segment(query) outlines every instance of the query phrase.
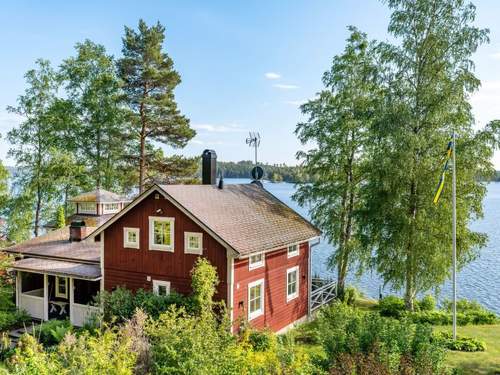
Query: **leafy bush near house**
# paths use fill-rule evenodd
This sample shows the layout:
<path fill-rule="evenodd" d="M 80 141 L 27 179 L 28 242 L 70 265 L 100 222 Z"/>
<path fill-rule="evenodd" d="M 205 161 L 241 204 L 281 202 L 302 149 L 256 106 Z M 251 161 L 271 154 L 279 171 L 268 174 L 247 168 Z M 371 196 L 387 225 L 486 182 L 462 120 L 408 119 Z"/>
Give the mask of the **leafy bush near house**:
<path fill-rule="evenodd" d="M 28 322 L 31 318 L 23 311 L 14 310 L 10 311 L 0 311 L 0 332 L 5 331 L 17 326 L 22 326 L 23 323 Z"/>
<path fill-rule="evenodd" d="M 137 309 L 140 309 L 152 317 L 157 318 L 160 314 L 168 309 L 170 305 L 183 306 L 190 310 L 193 304 L 192 299 L 173 292 L 165 296 L 160 296 L 148 291 L 141 289 L 134 293 L 128 289 L 119 286 L 117 289 L 111 292 L 104 291 L 100 292 L 97 298 L 97 303 L 103 307 L 103 317 L 104 321 L 109 322 L 122 323 L 127 320 L 131 319 Z"/>
<path fill-rule="evenodd" d="M 248 335 L 248 341 L 251 345 L 254 350 L 262 352 L 268 350 L 272 347 L 272 341 L 274 337 L 273 333 L 269 331 L 265 331 L 251 330 Z"/>
<path fill-rule="evenodd" d="M 473 352 L 482 351 L 486 351 L 486 344 L 482 341 L 474 338 L 463 336 L 457 336 L 456 340 L 453 340 L 452 334 L 449 332 L 438 332 L 433 334 L 433 339 L 437 342 L 445 347 L 450 350 L 457 351 Z"/>
<path fill-rule="evenodd" d="M 342 301 L 351 306 L 361 297 L 361 293 L 355 287 L 349 286 L 345 288 L 344 293 L 342 297 Z"/>
<path fill-rule="evenodd" d="M 318 319 L 317 331 L 318 340 L 327 354 L 327 360 L 322 363 L 323 368 L 333 374 L 352 373 L 380 373 L 387 374 L 416 373 L 424 375 L 445 373 L 445 352 L 441 345 L 432 339 L 432 328 L 426 325 L 414 324 L 406 319 L 399 320 L 383 317 L 373 312 L 367 313 L 340 303 L 336 303 L 320 311 Z"/>
<path fill-rule="evenodd" d="M 43 323 L 34 330 L 33 335 L 38 338 L 39 342 L 45 346 L 51 346 L 59 344 L 64 338 L 66 334 L 72 332 L 73 328 L 69 320 L 50 320 Z"/>

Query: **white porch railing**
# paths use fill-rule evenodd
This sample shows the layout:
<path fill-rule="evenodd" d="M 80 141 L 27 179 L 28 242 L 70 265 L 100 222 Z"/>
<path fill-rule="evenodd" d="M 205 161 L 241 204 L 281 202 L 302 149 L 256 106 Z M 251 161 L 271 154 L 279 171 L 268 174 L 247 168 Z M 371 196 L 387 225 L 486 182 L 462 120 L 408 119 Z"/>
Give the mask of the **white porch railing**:
<path fill-rule="evenodd" d="M 317 278 L 313 278 L 311 285 L 312 288 L 311 293 L 311 306 L 310 304 L 311 311 L 313 311 L 335 299 L 337 295 L 337 287 L 336 282 Z"/>
<path fill-rule="evenodd" d="M 94 314 L 98 313 L 99 309 L 96 307 L 92 306 L 73 303 L 70 307 L 72 310 L 72 324 L 80 327 L 84 325 Z"/>
<path fill-rule="evenodd" d="M 28 314 L 32 317 L 42 320 L 44 319 L 44 289 L 33 290 L 25 293 L 20 293 L 19 298 L 19 308 L 27 311 Z"/>

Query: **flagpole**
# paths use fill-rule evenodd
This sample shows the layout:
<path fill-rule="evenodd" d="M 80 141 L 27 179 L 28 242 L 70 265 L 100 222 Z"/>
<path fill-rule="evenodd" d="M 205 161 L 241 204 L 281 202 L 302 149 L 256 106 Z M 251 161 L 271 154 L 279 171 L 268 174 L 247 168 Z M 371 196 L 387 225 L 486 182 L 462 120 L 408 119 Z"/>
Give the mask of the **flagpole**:
<path fill-rule="evenodd" d="M 452 273 L 453 295 L 452 307 L 453 319 L 453 340 L 456 340 L 456 333 L 457 329 L 456 324 L 456 312 L 457 290 L 456 265 L 457 261 L 456 256 L 456 155 L 456 134 L 453 130 L 453 137 L 452 158 L 453 162 L 452 181 L 452 268 L 453 266 Z"/>

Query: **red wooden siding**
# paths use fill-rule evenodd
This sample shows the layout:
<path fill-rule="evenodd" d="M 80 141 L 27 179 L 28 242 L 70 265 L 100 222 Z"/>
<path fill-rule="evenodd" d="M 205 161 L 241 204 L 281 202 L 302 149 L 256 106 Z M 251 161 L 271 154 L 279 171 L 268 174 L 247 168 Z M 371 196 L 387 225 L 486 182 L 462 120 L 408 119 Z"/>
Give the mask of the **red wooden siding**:
<path fill-rule="evenodd" d="M 299 256 L 287 258 L 287 248 L 265 254 L 265 266 L 249 271 L 248 259 L 234 260 L 234 304 L 233 317 L 235 321 L 235 329 L 237 329 L 238 319 L 242 317 L 248 319 L 248 284 L 259 279 L 264 279 L 264 314 L 248 322 L 255 328 L 269 328 L 274 331 L 278 331 L 297 320 L 307 315 L 308 311 L 308 269 L 309 247 L 308 242 L 300 244 Z M 299 265 L 299 296 L 287 303 L 287 269 L 294 267 Z"/>
<path fill-rule="evenodd" d="M 227 300 L 227 264 L 226 249 L 196 224 L 182 212 L 160 195 L 160 199 L 154 199 L 155 193 L 153 193 L 104 231 L 104 274 L 105 290 L 111 290 L 117 286 L 124 286 L 133 290 L 143 288 L 148 290 L 152 289 L 152 280 L 163 280 L 171 282 L 171 289 L 181 293 L 189 293 L 191 289 L 191 282 L 190 273 L 198 255 L 184 253 L 184 231 L 203 233 L 203 254 L 217 269 L 220 281 L 217 298 Z M 175 217 L 174 231 L 174 252 L 149 250 L 149 216 Z M 123 227 L 140 228 L 140 249 L 123 248 Z M 163 213 L 157 213 L 158 209 L 163 209 Z M 151 281 L 147 281 L 147 276 L 151 276 Z"/>

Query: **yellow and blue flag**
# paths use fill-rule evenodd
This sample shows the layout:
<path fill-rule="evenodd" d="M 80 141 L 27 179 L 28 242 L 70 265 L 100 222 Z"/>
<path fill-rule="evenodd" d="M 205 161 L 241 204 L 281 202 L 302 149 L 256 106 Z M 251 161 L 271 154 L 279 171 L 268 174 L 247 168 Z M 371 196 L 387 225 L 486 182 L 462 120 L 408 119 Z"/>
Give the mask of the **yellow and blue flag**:
<path fill-rule="evenodd" d="M 434 204 L 437 204 L 438 202 L 443 189 L 444 188 L 445 176 L 448 169 L 449 160 L 452 154 L 453 150 L 453 143 L 451 140 L 448 144 L 446 153 L 445 160 L 442 172 L 435 195 L 433 201 Z"/>

